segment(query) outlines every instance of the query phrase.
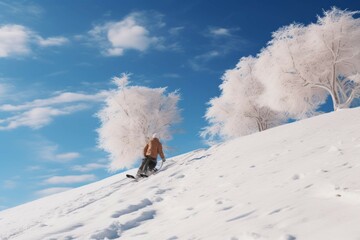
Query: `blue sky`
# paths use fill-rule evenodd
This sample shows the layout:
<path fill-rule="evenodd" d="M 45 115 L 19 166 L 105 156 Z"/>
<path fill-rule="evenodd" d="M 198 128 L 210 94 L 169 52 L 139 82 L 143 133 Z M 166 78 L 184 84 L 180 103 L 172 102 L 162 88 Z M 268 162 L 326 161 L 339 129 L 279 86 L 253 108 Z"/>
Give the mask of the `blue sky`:
<path fill-rule="evenodd" d="M 83 185 L 113 175 L 106 171 L 107 154 L 97 148 L 97 130 L 99 122 L 95 115 L 102 106 L 102 91 L 112 89 L 111 78 L 122 73 L 132 73 L 131 79 L 133 84 L 151 87 L 168 87 L 169 91 L 180 90 L 183 122 L 177 126 L 178 133 L 168 145 L 173 149 L 167 153 L 167 157 L 204 147 L 198 133 L 206 124 L 203 118 L 209 99 L 219 94 L 220 79 L 225 70 L 233 68 L 241 57 L 257 54 L 271 38 L 271 33 L 280 27 L 295 22 L 307 24 L 316 21 L 316 16 L 333 6 L 351 10 L 360 10 L 360 2 L 352 0 L 332 1 L 289 0 L 285 1 L 249 1 L 177 0 L 157 1 L 142 0 L 102 1 L 98 0 L 24 1 L 0 0 L 0 210 L 30 201 L 46 195 Z"/>

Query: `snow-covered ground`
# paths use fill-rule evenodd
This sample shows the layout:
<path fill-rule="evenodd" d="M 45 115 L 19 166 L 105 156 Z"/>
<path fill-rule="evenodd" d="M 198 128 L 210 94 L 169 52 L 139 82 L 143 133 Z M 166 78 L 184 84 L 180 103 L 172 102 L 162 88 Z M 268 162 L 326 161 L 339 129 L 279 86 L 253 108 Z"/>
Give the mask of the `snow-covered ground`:
<path fill-rule="evenodd" d="M 83 187 L 47 197 L 30 203 L 0 212 L 0 239 L 127 239 L 172 240 L 179 239 L 250 240 L 254 239 L 297 240 L 351 240 L 360 239 L 360 108 L 322 115 L 223 143 L 206 150 L 197 150 L 168 160 L 159 174 L 137 182 L 125 178 L 125 173 L 135 173 L 135 169 Z"/>

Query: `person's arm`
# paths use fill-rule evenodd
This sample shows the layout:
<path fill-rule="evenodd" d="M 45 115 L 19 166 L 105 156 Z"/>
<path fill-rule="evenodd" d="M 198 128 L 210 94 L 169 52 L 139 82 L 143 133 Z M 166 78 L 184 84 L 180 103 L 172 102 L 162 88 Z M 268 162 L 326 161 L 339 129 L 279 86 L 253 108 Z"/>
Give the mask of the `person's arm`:
<path fill-rule="evenodd" d="M 147 143 L 143 151 L 144 158 L 145 156 L 146 158 L 146 153 L 148 149 L 148 145 Z"/>
<path fill-rule="evenodd" d="M 159 153 L 159 154 L 163 161 L 165 161 L 165 157 L 162 149 L 162 145 L 160 142 L 159 147 L 158 151 Z"/>

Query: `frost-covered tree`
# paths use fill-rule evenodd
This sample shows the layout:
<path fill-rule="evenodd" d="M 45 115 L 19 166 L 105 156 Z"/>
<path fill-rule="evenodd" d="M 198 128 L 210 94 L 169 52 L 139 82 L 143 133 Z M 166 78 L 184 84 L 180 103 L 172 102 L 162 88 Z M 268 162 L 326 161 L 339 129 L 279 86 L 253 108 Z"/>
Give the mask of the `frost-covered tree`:
<path fill-rule="evenodd" d="M 304 29 L 301 25 L 290 25 L 274 33 L 274 39 L 267 48 L 263 49 L 258 56 L 258 60 L 256 63 L 256 75 L 264 86 L 265 90 L 258 100 L 262 105 L 266 105 L 275 110 L 286 113 L 289 117 L 299 119 L 313 115 L 320 105 L 324 103 L 327 97 L 327 93 L 322 88 L 315 88 L 305 87 L 303 82 L 294 69 L 293 64 L 293 60 L 294 48 L 300 52 L 302 50 L 294 47 L 291 52 L 289 51 L 294 43 L 289 35 L 296 35 L 298 41 L 301 41 L 300 37 Z M 304 55 L 309 53 L 302 51 Z M 311 58 L 310 53 L 307 57 Z"/>
<path fill-rule="evenodd" d="M 360 96 L 360 19 L 354 17 L 358 12 L 345 11 L 334 8 L 325 12 L 323 17 L 318 17 L 318 22 L 307 26 L 294 24 L 281 28 L 273 34 L 273 38 L 265 49 L 259 54 L 258 68 L 262 69 L 258 74 L 267 90 L 261 99 L 271 107 L 280 111 L 285 111 L 297 119 L 314 113 L 318 107 L 326 101 L 327 96 L 331 96 L 334 110 L 349 107 L 353 100 Z"/>
<path fill-rule="evenodd" d="M 354 18 L 354 15 L 360 12 L 343 11 L 334 7 L 332 10 L 325 12 L 325 16 L 318 19 L 318 23 L 309 25 L 307 32 L 307 39 L 309 46 L 309 51 L 313 51 L 317 50 L 315 56 L 309 64 L 309 71 L 314 73 L 317 77 L 318 81 L 314 81 L 312 77 L 304 78 L 305 84 L 311 87 L 317 87 L 322 88 L 328 92 L 333 100 L 334 110 L 341 108 L 348 108 L 353 100 L 360 96 L 360 18 Z"/>
<path fill-rule="evenodd" d="M 160 139 L 165 141 L 171 139 L 172 134 L 171 127 L 180 121 L 180 111 L 177 105 L 180 98 L 178 92 L 173 92 L 166 94 L 166 88 L 151 88 L 140 86 L 129 86 L 129 80 L 128 75 L 123 74 L 121 78 L 114 77 L 112 81 L 116 84 L 117 89 L 112 91 L 107 99 L 104 108 L 97 114 L 101 121 L 101 126 L 98 130 L 99 138 L 99 146 L 110 154 L 110 163 L 109 170 L 113 171 L 132 166 L 142 155 L 143 148 L 153 133 L 157 133 L 157 135 Z"/>
<path fill-rule="evenodd" d="M 283 115 L 270 109 L 269 107 L 259 105 L 257 100 L 264 90 L 263 86 L 256 77 L 254 73 L 255 71 L 254 66 L 257 59 L 253 57 L 243 57 L 239 62 L 234 69 L 226 71 L 222 78 L 223 82 L 220 86 L 221 91 L 221 95 L 210 100 L 208 109 L 205 115 L 206 120 L 209 122 L 209 126 L 205 127 L 201 133 L 201 136 L 210 140 L 210 142 L 218 138 L 225 140 L 259 131 L 262 131 L 281 123 L 284 119 Z"/>

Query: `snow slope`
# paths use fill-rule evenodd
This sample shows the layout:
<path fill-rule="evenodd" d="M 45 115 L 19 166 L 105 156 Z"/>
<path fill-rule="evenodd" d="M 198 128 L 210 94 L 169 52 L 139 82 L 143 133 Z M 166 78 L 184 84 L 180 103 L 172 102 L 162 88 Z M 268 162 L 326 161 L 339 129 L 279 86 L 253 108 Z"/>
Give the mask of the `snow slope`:
<path fill-rule="evenodd" d="M 180 239 L 213 239 L 244 240 L 260 239 L 299 240 L 306 239 L 347 240 L 360 239 L 360 108 L 322 115 L 223 143 L 206 150 L 197 150 L 168 160 L 159 174 L 137 182 L 125 178 L 125 173 L 135 173 L 135 169 L 83 187 L 54 195 L 10 209 L 0 212 L 0 239 L 127 239 L 171 240 Z"/>

